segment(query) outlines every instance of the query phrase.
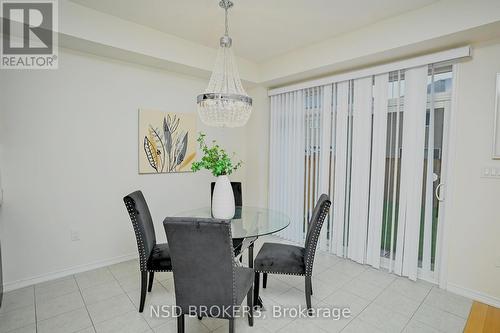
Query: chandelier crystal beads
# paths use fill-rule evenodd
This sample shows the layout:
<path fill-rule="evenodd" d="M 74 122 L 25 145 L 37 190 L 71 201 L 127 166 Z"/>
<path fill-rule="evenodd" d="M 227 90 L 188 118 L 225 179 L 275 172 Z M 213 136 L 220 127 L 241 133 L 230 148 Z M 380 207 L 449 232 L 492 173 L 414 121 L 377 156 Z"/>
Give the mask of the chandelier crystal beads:
<path fill-rule="evenodd" d="M 197 96 L 198 112 L 201 119 L 207 126 L 224 127 L 240 127 L 245 125 L 251 115 L 252 107 L 252 98 L 245 91 L 242 85 L 231 47 L 232 41 L 228 31 L 228 9 L 232 7 L 233 3 L 228 0 L 221 0 L 219 4 L 225 11 L 225 34 L 220 39 L 219 48 L 214 69 L 207 88 L 204 93 Z"/>

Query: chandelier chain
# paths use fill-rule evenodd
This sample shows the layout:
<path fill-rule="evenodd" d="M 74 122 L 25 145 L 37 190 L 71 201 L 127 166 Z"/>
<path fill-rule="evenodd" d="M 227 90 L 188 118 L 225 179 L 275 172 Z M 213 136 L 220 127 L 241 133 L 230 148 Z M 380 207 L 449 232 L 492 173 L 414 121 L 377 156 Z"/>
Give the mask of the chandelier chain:
<path fill-rule="evenodd" d="M 222 0 L 219 2 L 219 6 L 225 10 L 225 36 L 228 36 L 229 27 L 228 22 L 228 12 L 229 8 L 233 7 L 234 3 L 230 0 Z"/>
<path fill-rule="evenodd" d="M 227 36 L 229 35 L 228 30 L 229 32 L 228 17 L 228 8 L 225 8 L 225 35 Z"/>

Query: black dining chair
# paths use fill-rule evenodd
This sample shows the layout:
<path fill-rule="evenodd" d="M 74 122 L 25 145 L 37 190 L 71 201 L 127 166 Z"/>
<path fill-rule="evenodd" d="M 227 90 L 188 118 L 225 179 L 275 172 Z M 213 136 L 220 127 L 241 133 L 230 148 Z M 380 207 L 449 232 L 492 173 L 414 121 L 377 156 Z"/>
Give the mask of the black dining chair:
<path fill-rule="evenodd" d="M 239 207 L 243 206 L 242 195 L 242 186 L 241 182 L 231 182 L 231 186 L 233 191 L 235 203 L 235 207 Z M 233 240 L 233 244 L 235 253 L 235 257 L 236 256 L 240 255 L 243 250 L 243 243 L 244 239 L 242 238 L 236 238 L 234 239 Z M 215 182 L 211 182 L 211 204 L 213 199 L 213 194 L 215 186 Z M 240 260 L 241 262 L 241 258 L 240 256 Z"/>
<path fill-rule="evenodd" d="M 184 333 L 184 315 L 195 315 L 199 318 L 206 316 L 225 319 L 229 319 L 229 332 L 234 333 L 234 321 L 236 312 L 246 295 L 247 299 L 249 325 L 253 327 L 252 292 L 254 272 L 252 268 L 240 267 L 235 264 L 232 241 L 230 221 L 223 220 L 182 217 L 168 217 L 163 222 L 168 241 L 170 246 L 173 270 L 176 303 L 178 311 L 178 333 Z"/>
<path fill-rule="evenodd" d="M 241 182 L 231 182 L 231 186 L 233 191 L 235 203 L 235 206 L 242 206 L 242 186 Z M 215 182 L 211 182 L 211 201 L 212 203 L 214 189 L 215 187 Z"/>
<path fill-rule="evenodd" d="M 254 300 L 258 300 L 259 296 L 259 287 L 260 273 L 263 273 L 263 289 L 267 284 L 267 274 L 281 274 L 305 276 L 305 284 L 306 304 L 308 309 L 311 309 L 312 284 L 311 280 L 313 269 L 314 258 L 320 232 L 324 221 L 329 211 L 331 204 L 328 195 L 322 194 L 315 206 L 311 217 L 309 223 L 304 247 L 277 243 L 264 243 L 256 257 L 254 263 L 255 276 L 254 289 Z"/>
<path fill-rule="evenodd" d="M 146 295 L 146 290 L 151 293 L 154 277 L 154 272 L 168 272 L 172 271 L 169 247 L 167 243 L 156 243 L 155 231 L 153 221 L 146 201 L 141 191 L 136 191 L 124 197 L 123 200 L 129 214 L 135 234 L 138 248 L 140 265 L 141 279 L 141 294 L 139 312 L 143 312 Z M 149 286 L 148 283 L 148 274 L 149 276 Z"/>

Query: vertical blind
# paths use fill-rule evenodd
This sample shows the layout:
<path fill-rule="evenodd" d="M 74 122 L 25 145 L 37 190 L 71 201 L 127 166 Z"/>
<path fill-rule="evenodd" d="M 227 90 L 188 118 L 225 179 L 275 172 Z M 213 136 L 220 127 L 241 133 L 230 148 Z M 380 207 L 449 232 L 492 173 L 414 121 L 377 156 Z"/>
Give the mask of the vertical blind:
<path fill-rule="evenodd" d="M 383 74 L 375 77 L 373 95 L 374 95 L 373 108 L 373 126 L 372 145 L 371 168 L 372 174 L 379 176 L 370 178 L 370 191 L 379 195 L 370 195 L 369 208 L 369 226 L 367 244 L 367 263 L 376 268 L 380 268 L 380 257 L 382 226 L 382 220 L 384 209 L 384 196 L 379 194 L 384 193 L 385 187 L 385 181 L 384 177 L 385 173 L 387 142 L 388 96 L 388 90 L 389 74 Z"/>
<path fill-rule="evenodd" d="M 435 66 L 423 66 L 283 93 L 271 96 L 270 125 L 270 185 L 269 208 L 288 213 L 292 221 L 291 226 L 280 233 L 280 237 L 302 243 L 315 202 L 321 193 L 328 193 L 333 201 L 332 209 L 322 231 L 320 246 L 340 256 L 378 268 L 382 266 L 397 274 L 416 279 L 419 267 L 431 269 L 432 241 L 435 237 L 433 201 L 435 153 Z"/>
<path fill-rule="evenodd" d="M 293 223 L 281 233 L 284 238 L 295 241 L 301 241 L 303 237 L 304 227 L 303 223 L 305 206 L 304 199 L 305 170 L 303 161 L 305 148 L 306 128 L 305 123 L 306 103 L 305 91 L 301 90 L 273 97 L 271 103 L 272 115 L 270 125 L 273 129 L 270 134 L 270 166 L 269 186 L 270 193 L 278 194 L 269 196 L 269 207 L 281 211 L 286 211 Z"/>

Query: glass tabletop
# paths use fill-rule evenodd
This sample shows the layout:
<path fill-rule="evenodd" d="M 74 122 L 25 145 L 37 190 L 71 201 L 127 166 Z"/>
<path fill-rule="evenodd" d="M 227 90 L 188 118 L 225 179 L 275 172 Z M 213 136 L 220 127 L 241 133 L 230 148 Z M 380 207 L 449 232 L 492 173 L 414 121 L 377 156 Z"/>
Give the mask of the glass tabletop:
<path fill-rule="evenodd" d="M 232 234 L 233 238 L 244 238 L 261 236 L 274 233 L 284 229 L 290 224 L 290 220 L 288 216 L 280 212 L 270 209 L 246 206 L 241 207 L 236 207 L 235 217 L 232 220 Z M 212 218 L 211 210 L 210 206 L 186 211 L 173 215 L 179 217 Z"/>

